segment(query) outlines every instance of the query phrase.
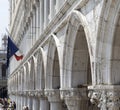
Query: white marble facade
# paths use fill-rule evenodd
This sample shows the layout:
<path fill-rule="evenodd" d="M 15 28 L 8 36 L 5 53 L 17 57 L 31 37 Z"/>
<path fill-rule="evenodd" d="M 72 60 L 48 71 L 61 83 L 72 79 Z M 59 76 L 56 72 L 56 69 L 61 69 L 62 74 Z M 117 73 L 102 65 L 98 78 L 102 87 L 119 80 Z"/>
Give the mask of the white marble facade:
<path fill-rule="evenodd" d="M 22 107 L 25 105 L 29 106 L 30 110 L 119 110 L 120 108 L 120 51 L 120 25 L 119 17 L 120 5 L 120 0 L 10 0 L 10 32 L 13 38 L 16 42 L 19 47 L 23 52 L 24 56 L 24 60 L 17 62 L 14 58 L 11 58 L 10 67 L 10 74 L 8 80 L 8 89 L 9 97 L 17 103 L 17 110 L 22 110 Z"/>

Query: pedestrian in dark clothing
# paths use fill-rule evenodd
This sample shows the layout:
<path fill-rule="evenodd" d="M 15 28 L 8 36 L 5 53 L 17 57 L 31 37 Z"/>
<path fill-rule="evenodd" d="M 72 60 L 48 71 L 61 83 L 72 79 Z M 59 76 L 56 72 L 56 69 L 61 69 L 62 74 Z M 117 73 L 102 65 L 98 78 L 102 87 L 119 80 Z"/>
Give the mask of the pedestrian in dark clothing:
<path fill-rule="evenodd" d="M 14 101 L 13 104 L 14 110 L 16 110 L 16 103 Z"/>

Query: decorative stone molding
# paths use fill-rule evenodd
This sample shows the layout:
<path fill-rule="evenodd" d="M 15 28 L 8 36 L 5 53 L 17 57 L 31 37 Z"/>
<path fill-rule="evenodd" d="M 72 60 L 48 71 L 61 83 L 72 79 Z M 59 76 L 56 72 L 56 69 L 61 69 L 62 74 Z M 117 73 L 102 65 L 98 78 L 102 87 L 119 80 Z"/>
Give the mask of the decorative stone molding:
<path fill-rule="evenodd" d="M 91 103 L 96 104 L 100 109 L 101 110 L 119 110 L 120 108 L 120 86 L 110 86 L 112 85 L 105 86 L 101 85 L 103 86 L 95 86 L 93 90 L 93 87 L 89 87 L 89 92 L 88 97 L 90 97 L 90 99 Z"/>
<path fill-rule="evenodd" d="M 23 92 L 21 91 L 16 92 L 18 93 L 18 95 L 22 96 L 23 94 Z"/>
<path fill-rule="evenodd" d="M 10 94 L 14 95 L 14 91 L 9 91 L 9 95 Z"/>
<path fill-rule="evenodd" d="M 33 97 L 35 96 L 35 91 L 28 91 L 28 96 Z"/>
<path fill-rule="evenodd" d="M 61 101 L 60 98 L 60 90 L 58 89 L 47 89 L 49 90 L 45 90 L 45 95 L 49 98 L 47 99 L 51 102 L 60 102 Z"/>
<path fill-rule="evenodd" d="M 35 92 L 35 96 L 38 97 L 44 97 L 44 90 L 39 90 Z"/>
<path fill-rule="evenodd" d="M 35 97 L 33 96 L 37 97 L 41 97 L 44 96 L 44 92 L 42 90 L 40 91 L 9 91 L 9 94 L 22 96 L 26 96 Z"/>
<path fill-rule="evenodd" d="M 17 92 L 13 91 L 9 92 L 9 94 L 15 95 L 16 94 L 17 95 L 24 96 L 37 97 L 38 98 L 45 97 L 44 92 L 44 90 L 35 90 L 33 91 L 15 91 Z"/>
<path fill-rule="evenodd" d="M 27 92 L 25 91 L 23 91 L 23 95 L 26 96 L 27 94 Z"/>
<path fill-rule="evenodd" d="M 87 92 L 87 88 L 79 88 L 81 89 L 75 88 L 70 88 L 72 89 L 62 90 L 64 89 L 60 90 L 61 97 L 62 99 L 67 98 L 72 98 L 73 97 L 77 99 L 81 99 L 86 98 L 87 94 L 86 90 Z"/>

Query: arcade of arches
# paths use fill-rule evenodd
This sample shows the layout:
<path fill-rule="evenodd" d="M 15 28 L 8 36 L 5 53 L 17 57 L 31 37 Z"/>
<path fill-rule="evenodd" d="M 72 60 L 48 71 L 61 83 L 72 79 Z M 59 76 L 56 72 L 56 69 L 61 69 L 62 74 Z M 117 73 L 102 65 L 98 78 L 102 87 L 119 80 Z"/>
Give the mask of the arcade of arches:
<path fill-rule="evenodd" d="M 85 6 L 80 10 L 74 9 L 69 15 L 66 20 L 63 21 L 57 29 L 49 34 L 44 40 L 44 42 L 38 41 L 37 46 L 33 47 L 28 56 L 24 60 L 18 68 L 9 76 L 8 83 L 8 90 L 10 98 L 16 101 L 17 106 L 17 110 L 21 110 L 24 105 L 28 105 L 31 110 L 119 110 L 120 108 L 120 61 L 120 21 L 119 17 L 120 5 L 120 0 L 110 0 L 106 2 L 103 0 L 103 2 L 99 4 L 101 8 L 97 7 L 100 12 L 99 16 L 94 16 L 96 17 L 96 21 L 89 22 L 90 20 L 88 13 L 84 8 Z"/>

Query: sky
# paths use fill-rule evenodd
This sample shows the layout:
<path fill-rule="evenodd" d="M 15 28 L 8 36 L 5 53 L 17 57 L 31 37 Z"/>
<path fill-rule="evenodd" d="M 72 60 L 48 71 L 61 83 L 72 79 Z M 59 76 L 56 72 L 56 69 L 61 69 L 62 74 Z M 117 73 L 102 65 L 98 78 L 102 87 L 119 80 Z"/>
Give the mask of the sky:
<path fill-rule="evenodd" d="M 7 35 L 6 28 L 8 28 L 9 20 L 9 0 L 0 0 L 0 49 L 2 47 L 2 43 L 1 40 L 4 34 L 6 33 Z"/>

